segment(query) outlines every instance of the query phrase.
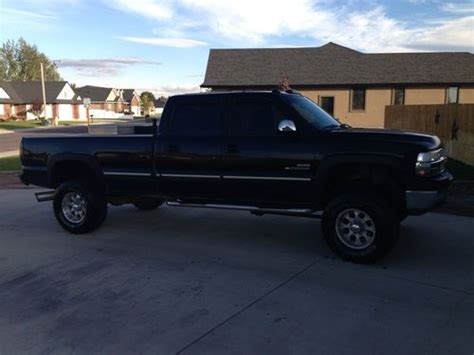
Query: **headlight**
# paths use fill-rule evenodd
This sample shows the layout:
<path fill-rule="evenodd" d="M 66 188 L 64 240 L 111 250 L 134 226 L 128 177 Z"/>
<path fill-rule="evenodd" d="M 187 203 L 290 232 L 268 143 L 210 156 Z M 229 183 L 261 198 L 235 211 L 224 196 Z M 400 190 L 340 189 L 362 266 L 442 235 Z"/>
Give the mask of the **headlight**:
<path fill-rule="evenodd" d="M 438 174 L 444 171 L 446 163 L 447 157 L 444 149 L 442 148 L 432 151 L 419 153 L 417 157 L 416 168 L 416 174 L 420 176 L 433 176 Z"/>

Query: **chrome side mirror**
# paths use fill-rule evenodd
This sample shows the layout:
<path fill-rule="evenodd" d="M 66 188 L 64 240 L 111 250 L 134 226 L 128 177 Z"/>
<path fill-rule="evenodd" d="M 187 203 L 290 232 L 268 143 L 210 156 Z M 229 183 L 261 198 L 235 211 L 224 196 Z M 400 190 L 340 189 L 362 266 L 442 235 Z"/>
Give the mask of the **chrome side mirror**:
<path fill-rule="evenodd" d="M 281 132 L 296 132 L 296 127 L 294 121 L 287 119 L 283 119 L 285 120 L 281 120 L 278 125 L 278 131 Z"/>

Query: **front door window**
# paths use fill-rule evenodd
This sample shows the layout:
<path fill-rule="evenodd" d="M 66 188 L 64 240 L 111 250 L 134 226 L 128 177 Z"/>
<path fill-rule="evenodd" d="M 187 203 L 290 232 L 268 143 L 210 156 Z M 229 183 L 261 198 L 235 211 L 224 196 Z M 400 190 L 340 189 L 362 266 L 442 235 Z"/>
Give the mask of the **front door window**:
<path fill-rule="evenodd" d="M 334 97 L 330 96 L 325 96 L 321 97 L 321 108 L 325 111 L 332 116 L 334 116 Z"/>

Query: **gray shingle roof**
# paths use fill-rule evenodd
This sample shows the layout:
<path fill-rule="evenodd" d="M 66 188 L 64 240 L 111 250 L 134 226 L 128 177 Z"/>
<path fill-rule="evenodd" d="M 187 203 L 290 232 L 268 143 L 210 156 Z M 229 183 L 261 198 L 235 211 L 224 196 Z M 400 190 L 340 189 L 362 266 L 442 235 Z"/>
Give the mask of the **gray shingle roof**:
<path fill-rule="evenodd" d="M 312 48 L 280 48 L 258 49 L 211 49 L 203 87 L 275 87 L 283 77 L 288 77 L 290 85 L 295 86 L 375 85 L 388 84 L 474 84 L 474 54 L 468 53 L 399 53 L 365 54 L 333 43 L 329 43 L 323 46 Z"/>
<path fill-rule="evenodd" d="M 131 102 L 134 96 L 135 90 L 133 89 L 123 89 L 123 94 L 122 96 L 124 101 L 129 103 L 130 102 Z"/>
<path fill-rule="evenodd" d="M 10 96 L 11 100 L 1 100 L 7 103 L 20 104 L 30 104 L 36 101 L 43 102 L 42 93 L 41 81 L 0 81 L 0 85 L 6 92 Z M 64 87 L 68 83 L 65 81 L 46 81 L 45 83 L 46 99 L 47 103 L 71 103 L 77 101 L 77 97 L 71 100 L 58 100 L 57 98 Z"/>
<path fill-rule="evenodd" d="M 92 102 L 105 102 L 110 93 L 113 89 L 112 88 L 93 86 L 88 85 L 86 86 L 81 87 L 75 89 L 75 92 L 83 98 L 90 98 Z"/>
<path fill-rule="evenodd" d="M 164 108 L 165 105 L 167 101 L 167 98 L 161 97 L 157 98 L 159 99 L 154 100 L 154 107 L 157 108 Z"/>

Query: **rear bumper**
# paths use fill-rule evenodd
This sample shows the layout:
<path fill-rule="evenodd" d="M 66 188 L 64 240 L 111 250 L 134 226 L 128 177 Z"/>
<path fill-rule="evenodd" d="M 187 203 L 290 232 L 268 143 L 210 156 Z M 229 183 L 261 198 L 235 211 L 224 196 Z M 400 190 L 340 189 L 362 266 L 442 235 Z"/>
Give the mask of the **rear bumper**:
<path fill-rule="evenodd" d="M 47 171 L 46 169 L 35 169 L 25 168 L 24 166 L 22 173 L 20 174 L 20 178 L 21 182 L 25 185 L 34 185 L 44 187 L 49 187 Z"/>

